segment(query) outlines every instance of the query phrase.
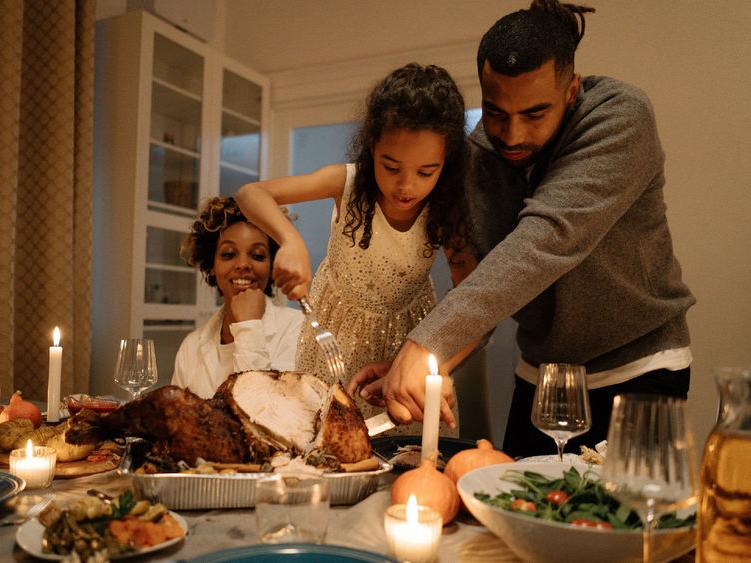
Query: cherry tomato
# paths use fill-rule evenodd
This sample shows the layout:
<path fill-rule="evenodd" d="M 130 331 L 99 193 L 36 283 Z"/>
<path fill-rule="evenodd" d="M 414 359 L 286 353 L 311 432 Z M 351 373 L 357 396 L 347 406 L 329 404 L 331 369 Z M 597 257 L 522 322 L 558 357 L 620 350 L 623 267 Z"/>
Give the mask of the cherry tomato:
<path fill-rule="evenodd" d="M 596 527 L 598 523 L 593 520 L 585 518 L 579 518 L 570 522 L 571 524 L 575 526 L 590 527 Z"/>
<path fill-rule="evenodd" d="M 517 499 L 512 502 L 510 506 L 511 510 L 522 512 L 536 512 L 536 506 L 533 502 L 522 499 Z"/>
<path fill-rule="evenodd" d="M 560 505 L 564 503 L 568 499 L 569 495 L 565 491 L 559 490 L 552 490 L 546 495 L 546 499 L 551 503 L 556 505 Z"/>

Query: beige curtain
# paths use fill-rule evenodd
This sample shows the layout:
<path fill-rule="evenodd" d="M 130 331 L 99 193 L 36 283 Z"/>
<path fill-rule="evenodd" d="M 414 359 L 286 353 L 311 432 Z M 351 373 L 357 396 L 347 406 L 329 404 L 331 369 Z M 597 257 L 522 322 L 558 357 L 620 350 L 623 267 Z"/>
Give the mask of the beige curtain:
<path fill-rule="evenodd" d="M 92 227 L 92 164 L 94 0 L 0 0 L 0 218 L 0 390 L 6 399 L 13 389 L 21 389 L 29 399 L 46 400 L 48 353 L 54 326 L 61 327 L 63 351 L 62 394 L 89 390 Z"/>

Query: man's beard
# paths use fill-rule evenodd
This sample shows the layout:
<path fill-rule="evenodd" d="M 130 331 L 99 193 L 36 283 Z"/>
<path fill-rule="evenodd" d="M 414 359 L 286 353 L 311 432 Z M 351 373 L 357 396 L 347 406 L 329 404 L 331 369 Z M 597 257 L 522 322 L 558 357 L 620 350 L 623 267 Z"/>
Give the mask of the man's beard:
<path fill-rule="evenodd" d="M 506 145 L 503 141 L 495 137 L 488 137 L 491 143 L 499 155 L 510 167 L 517 168 L 526 168 L 534 163 L 543 147 L 531 144 L 522 144 L 511 146 Z M 531 152 L 530 156 L 521 160 L 512 160 L 504 157 L 501 151 L 507 151 L 511 152 L 516 151 L 527 151 Z"/>

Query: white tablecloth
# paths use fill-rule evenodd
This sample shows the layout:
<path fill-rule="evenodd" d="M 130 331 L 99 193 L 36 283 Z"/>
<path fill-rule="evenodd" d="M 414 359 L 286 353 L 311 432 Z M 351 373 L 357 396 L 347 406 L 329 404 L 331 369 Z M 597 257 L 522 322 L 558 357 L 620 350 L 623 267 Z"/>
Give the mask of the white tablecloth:
<path fill-rule="evenodd" d="M 222 549 L 245 546 L 257 543 L 254 509 L 239 510 L 179 511 L 189 524 L 189 533 L 183 541 L 174 546 L 147 556 L 129 559 L 134 562 L 147 561 L 176 561 L 192 559 Z M 393 476 L 385 476 L 378 491 L 352 507 L 331 507 L 326 543 L 363 549 L 384 554 L 388 553 L 383 525 L 384 512 L 389 503 L 388 484 L 393 480 Z M 518 560 L 499 539 L 469 516 L 462 513 L 456 522 L 444 528 L 439 554 L 439 563 L 468 562 L 509 562 Z M 102 475 L 71 480 L 55 480 L 51 489 L 57 500 L 64 502 L 93 488 L 112 494 L 118 494 L 130 486 L 130 478 L 111 473 Z M 0 529 L 0 561 L 34 561 L 13 540 L 18 526 L 5 526 Z M 27 491 L 13 499 L 0 515 L 6 514 L 12 509 L 24 512 L 40 498 L 38 491 Z"/>

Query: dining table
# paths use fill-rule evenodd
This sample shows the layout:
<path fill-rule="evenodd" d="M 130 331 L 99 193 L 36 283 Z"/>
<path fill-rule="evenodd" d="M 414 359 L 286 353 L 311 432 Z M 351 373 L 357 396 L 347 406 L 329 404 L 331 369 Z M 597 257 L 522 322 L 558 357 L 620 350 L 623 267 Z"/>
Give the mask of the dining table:
<path fill-rule="evenodd" d="M 177 511 L 188 523 L 188 533 L 182 541 L 165 549 L 128 559 L 133 562 L 158 561 L 189 561 L 220 550 L 242 547 L 259 543 L 256 532 L 256 519 L 254 508 L 242 509 L 192 510 Z M 329 513 L 329 520 L 325 544 L 355 548 L 389 556 L 383 520 L 386 508 L 390 505 L 390 486 L 395 478 L 394 474 L 381 475 L 376 491 L 353 506 L 331 506 Z M 444 527 L 439 548 L 439 562 L 514 562 L 519 561 L 505 544 L 467 513 L 462 512 L 454 522 Z M 49 493 L 54 494 L 54 502 L 65 504 L 79 496 L 86 495 L 89 489 L 95 489 L 114 496 L 130 488 L 132 476 L 111 472 L 73 479 L 55 479 L 50 488 L 24 491 L 8 501 L 0 509 L 0 519 L 15 513 L 20 517 Z M 38 561 L 15 543 L 18 524 L 0 526 L 0 561 Z"/>

